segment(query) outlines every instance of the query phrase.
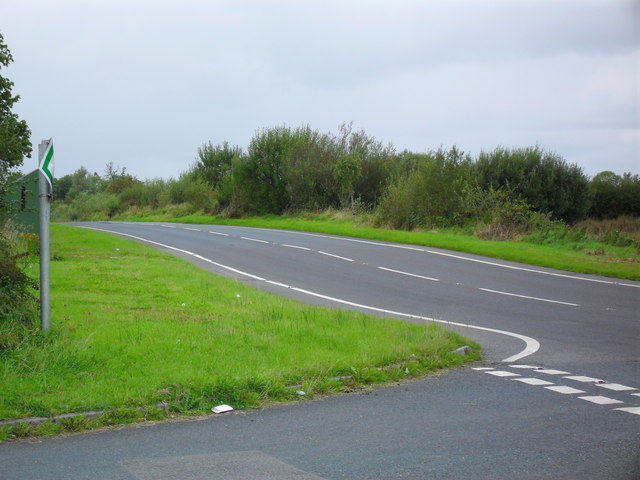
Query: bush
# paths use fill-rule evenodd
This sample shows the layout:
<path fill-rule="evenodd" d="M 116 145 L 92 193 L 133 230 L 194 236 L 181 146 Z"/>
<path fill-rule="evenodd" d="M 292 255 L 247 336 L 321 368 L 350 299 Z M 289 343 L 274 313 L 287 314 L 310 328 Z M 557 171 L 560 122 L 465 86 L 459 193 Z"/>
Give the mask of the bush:
<path fill-rule="evenodd" d="M 467 192 L 472 183 L 472 162 L 470 157 L 454 147 L 447 151 L 441 149 L 421 157 L 416 170 L 399 177 L 388 186 L 377 210 L 377 223 L 389 225 L 394 228 L 439 227 L 462 226 L 466 220 L 466 200 Z"/>
<path fill-rule="evenodd" d="M 492 189 L 508 188 L 518 195 L 536 211 L 551 215 L 552 219 L 573 223 L 584 218 L 589 208 L 589 186 L 587 178 L 578 166 L 568 164 L 558 155 L 547 152 L 536 146 L 532 148 L 514 149 L 498 148 L 489 153 L 481 152 L 475 166 L 479 185 L 485 189 Z"/>
<path fill-rule="evenodd" d="M 9 224 L 5 224 L 0 231 L 0 323 L 3 329 L 1 337 L 8 341 L 16 335 L 8 333 L 5 329 L 14 324 L 29 325 L 37 315 L 37 302 L 33 294 L 38 287 L 37 282 L 27 275 L 24 270 L 30 260 L 30 251 L 35 250 L 34 237 L 21 236 L 18 230 Z M 0 343 L 0 353 L 3 347 Z"/>

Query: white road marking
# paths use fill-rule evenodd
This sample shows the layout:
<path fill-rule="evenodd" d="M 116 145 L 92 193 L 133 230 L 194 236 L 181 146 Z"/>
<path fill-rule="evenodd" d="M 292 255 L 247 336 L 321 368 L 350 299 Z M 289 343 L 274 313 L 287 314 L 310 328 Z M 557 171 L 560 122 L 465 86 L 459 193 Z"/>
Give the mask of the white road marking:
<path fill-rule="evenodd" d="M 624 407 L 622 408 L 615 408 L 614 410 L 622 411 L 633 414 L 640 415 L 640 407 Z"/>
<path fill-rule="evenodd" d="M 584 396 L 579 398 L 586 401 L 601 405 L 605 405 L 618 404 L 624 403 L 623 401 L 602 396 Z"/>
<path fill-rule="evenodd" d="M 477 259 L 449 253 L 435 251 L 424 248 L 415 247 L 363 240 L 335 236 L 294 231 L 288 230 L 287 233 L 296 235 L 309 236 L 321 238 L 328 238 L 347 242 L 360 243 L 399 249 L 418 251 L 436 255 L 445 256 L 462 260 L 489 265 L 497 267 L 523 271 L 545 275 L 567 278 L 575 280 L 614 285 L 636 288 L 640 288 L 640 284 L 631 284 L 615 281 L 598 279 L 569 274 L 558 273 L 511 265 L 508 265 L 490 261 Z M 271 231 L 274 229 L 263 228 L 262 230 Z"/>
<path fill-rule="evenodd" d="M 526 365 L 511 365 L 508 367 L 512 368 L 523 369 L 535 369 L 540 368 L 536 366 Z"/>
<path fill-rule="evenodd" d="M 166 225 L 160 225 L 160 227 L 166 228 L 170 228 L 174 229 L 178 228 L 176 226 Z M 81 227 L 84 228 L 90 228 L 88 227 Z"/>
<path fill-rule="evenodd" d="M 311 251 L 311 249 L 306 247 L 299 246 L 286 244 L 282 244 L 283 247 L 298 249 L 306 251 Z"/>
<path fill-rule="evenodd" d="M 640 393 L 632 393 L 631 395 L 640 397 Z"/>
<path fill-rule="evenodd" d="M 557 392 L 563 394 L 579 394 L 586 393 L 585 391 L 579 390 L 571 387 L 565 386 L 547 386 L 549 387 L 545 387 L 546 389 Z"/>
<path fill-rule="evenodd" d="M 534 300 L 546 302 L 551 303 L 561 304 L 571 306 L 579 306 L 578 304 L 560 301 L 541 298 L 511 293 L 483 288 L 479 288 L 479 290 L 487 292 L 516 297 Z"/>
<path fill-rule="evenodd" d="M 195 231 L 199 232 L 203 231 L 201 229 L 186 227 L 184 227 L 184 230 Z"/>
<path fill-rule="evenodd" d="M 404 313 L 356 303 L 294 287 L 293 290 L 330 301 L 354 307 L 388 315 L 421 320 L 455 326 L 491 332 L 516 338 L 525 342 L 525 348 L 520 352 L 503 360 L 503 363 L 514 362 L 532 354 L 538 351 L 540 347 L 540 343 L 534 338 L 508 331 L 443 320 L 430 317 L 423 316 Z"/>
<path fill-rule="evenodd" d="M 383 267 L 378 267 L 378 269 L 395 273 L 408 276 L 437 282 L 439 279 L 424 276 L 410 273 L 402 271 L 392 269 Z"/>
<path fill-rule="evenodd" d="M 596 378 L 584 376 L 566 376 L 562 378 L 564 378 L 580 382 L 587 383 L 593 383 L 604 382 L 601 380 Z"/>
<path fill-rule="evenodd" d="M 230 235 L 231 234 L 224 233 L 213 231 L 208 231 L 208 233 L 221 236 L 229 237 Z"/>
<path fill-rule="evenodd" d="M 496 376 L 501 377 L 509 377 L 520 376 L 520 374 L 512 373 L 514 372 L 496 370 L 498 371 L 486 371 L 485 373 Z"/>
<path fill-rule="evenodd" d="M 455 258 L 468 261 L 490 265 L 498 267 L 547 275 L 573 279 L 577 280 L 616 285 L 629 287 L 640 288 L 640 285 L 622 283 L 620 282 L 596 279 L 567 274 L 563 274 L 554 272 L 550 272 L 529 268 L 503 264 L 500 263 L 476 259 L 448 253 L 425 250 L 427 253 Z"/>
<path fill-rule="evenodd" d="M 354 260 L 349 258 L 344 257 L 329 253 L 321 251 L 318 251 L 318 253 L 323 255 L 328 256 L 339 259 L 351 262 L 354 262 Z"/>
<path fill-rule="evenodd" d="M 567 375 L 570 373 L 568 372 L 559 370 L 551 369 L 538 369 L 537 372 L 546 374 L 551 375 Z"/>
<path fill-rule="evenodd" d="M 483 371 L 494 370 L 494 368 L 492 367 L 472 367 L 473 370 L 479 371 Z"/>
<path fill-rule="evenodd" d="M 606 383 L 602 384 L 598 384 L 599 387 L 605 388 L 614 391 L 630 391 L 637 390 L 637 388 L 627 386 L 615 383 Z"/>
<path fill-rule="evenodd" d="M 485 327 L 443 320 L 429 317 L 404 313 L 356 303 L 306 290 L 295 287 L 291 287 L 292 290 L 305 294 L 337 303 L 361 309 L 394 316 L 421 320 L 448 325 L 473 329 L 509 336 L 521 340 L 525 343 L 525 347 L 522 351 L 503 360 L 504 363 L 515 362 L 538 351 L 540 347 L 540 343 L 534 338 L 513 332 Z M 131 238 L 164 248 L 186 254 L 207 262 L 220 268 L 260 281 L 267 281 L 266 279 L 213 261 L 189 251 L 164 244 L 129 234 L 92 227 L 87 227 L 83 226 L 82 228 L 105 232 Z"/>
<path fill-rule="evenodd" d="M 240 237 L 241 239 L 254 242 L 268 244 L 266 243 L 270 243 L 270 242 L 263 240 L 246 237 Z"/>
<path fill-rule="evenodd" d="M 551 382 L 544 380 L 536 378 L 516 378 L 518 379 L 514 379 L 514 381 L 519 381 L 527 384 L 536 386 L 553 385 L 553 382 Z"/>
<path fill-rule="evenodd" d="M 277 286 L 289 289 L 293 288 L 292 287 L 292 286 L 273 281 L 267 280 L 266 279 L 266 283 L 272 284 Z"/>

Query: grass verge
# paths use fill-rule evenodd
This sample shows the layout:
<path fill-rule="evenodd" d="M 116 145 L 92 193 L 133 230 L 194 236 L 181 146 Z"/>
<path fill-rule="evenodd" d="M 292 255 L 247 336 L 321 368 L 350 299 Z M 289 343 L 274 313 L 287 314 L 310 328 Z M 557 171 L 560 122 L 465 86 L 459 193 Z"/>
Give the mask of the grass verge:
<path fill-rule="evenodd" d="M 478 359 L 479 346 L 435 324 L 419 325 L 369 316 L 352 311 L 313 307 L 255 290 L 236 281 L 216 276 L 177 258 L 141 244 L 103 233 L 52 224 L 51 267 L 52 332 L 46 336 L 23 327 L 0 325 L 2 335 L 13 335 L 0 352 L 0 420 L 75 412 L 106 411 L 93 420 L 82 416 L 32 427 L 25 423 L 0 428 L 0 440 L 29 435 L 45 435 L 173 415 L 208 412 L 212 406 L 226 402 L 236 408 L 258 407 L 266 403 L 301 398 L 297 391 L 305 391 L 305 398 L 368 384 L 391 381 Z M 451 352 L 462 345 L 471 345 L 477 352 L 465 357 Z M 38 274 L 34 263 L 32 275 Z"/>
<path fill-rule="evenodd" d="M 148 215 L 146 212 L 144 216 L 130 216 L 122 220 L 141 221 L 158 221 L 200 224 L 215 224 L 260 227 L 304 231 L 347 236 L 375 240 L 421 245 L 469 253 L 562 270 L 634 280 L 640 280 L 640 254 L 635 246 L 623 247 L 608 245 L 595 241 L 587 243 L 570 243 L 562 239 L 552 243 L 540 244 L 518 241 L 498 241 L 484 240 L 458 230 L 416 231 L 404 231 L 374 228 L 361 221 L 357 217 L 320 214 L 309 214 L 302 217 L 296 216 L 271 216 L 230 219 L 214 217 L 206 215 L 190 215 L 177 218 L 167 215 Z"/>

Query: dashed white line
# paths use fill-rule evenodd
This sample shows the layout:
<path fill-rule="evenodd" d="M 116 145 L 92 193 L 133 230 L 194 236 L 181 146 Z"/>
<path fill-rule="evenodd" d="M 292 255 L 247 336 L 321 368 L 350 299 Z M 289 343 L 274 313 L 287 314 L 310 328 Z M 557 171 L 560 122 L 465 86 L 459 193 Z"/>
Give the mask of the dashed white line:
<path fill-rule="evenodd" d="M 615 408 L 614 410 L 622 411 L 633 414 L 640 415 L 640 407 L 623 407 L 621 408 Z"/>
<path fill-rule="evenodd" d="M 602 383 L 597 386 L 614 391 L 630 391 L 637 390 L 636 388 L 623 385 L 615 383 Z"/>
<path fill-rule="evenodd" d="M 264 240 L 251 238 L 249 237 L 240 237 L 241 239 L 254 242 L 267 244 L 271 242 L 269 242 Z"/>
<path fill-rule="evenodd" d="M 439 281 L 439 279 L 420 275 L 415 274 L 397 270 L 392 269 L 383 267 L 378 267 L 378 269 L 395 273 L 412 277 L 433 281 Z"/>
<path fill-rule="evenodd" d="M 307 251 L 311 251 L 311 249 L 306 247 L 299 246 L 286 244 L 282 244 L 282 246 L 288 248 L 292 248 Z"/>
<path fill-rule="evenodd" d="M 568 372 L 559 370 L 551 369 L 539 369 L 535 371 L 541 373 L 542 373 L 550 375 L 567 375 L 570 373 Z"/>
<path fill-rule="evenodd" d="M 566 376 L 562 378 L 564 378 L 584 383 L 593 383 L 604 382 L 601 380 L 596 378 L 584 376 Z"/>
<path fill-rule="evenodd" d="M 231 234 L 224 233 L 213 231 L 208 231 L 209 235 L 210 234 L 221 236 L 229 237 L 230 235 Z"/>
<path fill-rule="evenodd" d="M 176 226 L 166 225 L 160 225 L 160 227 L 166 228 L 170 228 L 174 229 L 178 228 Z"/>
<path fill-rule="evenodd" d="M 472 367 L 473 370 L 480 371 L 487 371 L 494 370 L 494 368 L 492 367 Z"/>
<path fill-rule="evenodd" d="M 585 391 L 566 386 L 547 386 L 546 389 L 559 393 L 564 394 L 579 394 L 586 393 Z"/>
<path fill-rule="evenodd" d="M 351 262 L 354 262 L 354 260 L 349 258 L 344 257 L 337 255 L 321 251 L 318 251 L 318 253 L 323 255 L 328 256 L 339 259 Z"/>
<path fill-rule="evenodd" d="M 621 400 L 613 399 L 608 397 L 600 396 L 584 396 L 579 398 L 586 401 L 597 404 L 602 405 L 620 404 L 625 402 L 619 401 Z"/>
<path fill-rule="evenodd" d="M 532 385 L 536 386 L 553 385 L 553 382 L 551 382 L 544 380 L 536 378 L 518 378 L 513 380 Z"/>
<path fill-rule="evenodd" d="M 521 375 L 511 372 L 497 370 L 499 371 L 486 371 L 485 373 L 496 376 L 501 377 L 512 377 L 519 376 Z"/>
<path fill-rule="evenodd" d="M 203 231 L 201 229 L 186 227 L 184 227 L 184 230 L 186 230 L 199 232 Z"/>
<path fill-rule="evenodd" d="M 579 306 L 578 304 L 560 301 L 529 296 L 511 293 L 483 288 L 479 288 L 479 290 L 487 292 L 510 296 L 540 301 L 551 303 L 560 304 L 571 306 Z"/>
<path fill-rule="evenodd" d="M 528 365 L 510 365 L 510 368 L 525 369 L 536 369 L 540 367 Z"/>

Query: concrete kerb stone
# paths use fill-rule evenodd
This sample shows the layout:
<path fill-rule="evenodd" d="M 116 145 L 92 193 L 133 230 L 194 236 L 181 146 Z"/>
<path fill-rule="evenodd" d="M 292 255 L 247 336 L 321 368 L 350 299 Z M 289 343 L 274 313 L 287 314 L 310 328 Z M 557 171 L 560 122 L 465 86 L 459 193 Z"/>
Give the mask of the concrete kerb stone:
<path fill-rule="evenodd" d="M 89 412 L 61 414 L 48 417 L 30 417 L 18 419 L 0 420 L 0 428 L 16 426 L 22 423 L 36 427 L 47 422 L 61 423 L 62 421 L 83 416 L 90 420 L 97 418 L 105 413 L 105 411 L 89 411 Z"/>

